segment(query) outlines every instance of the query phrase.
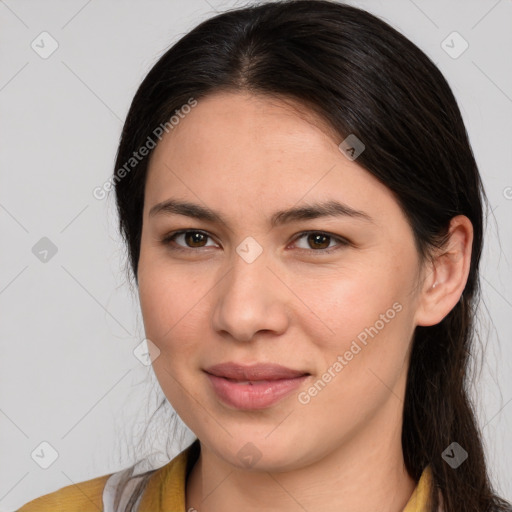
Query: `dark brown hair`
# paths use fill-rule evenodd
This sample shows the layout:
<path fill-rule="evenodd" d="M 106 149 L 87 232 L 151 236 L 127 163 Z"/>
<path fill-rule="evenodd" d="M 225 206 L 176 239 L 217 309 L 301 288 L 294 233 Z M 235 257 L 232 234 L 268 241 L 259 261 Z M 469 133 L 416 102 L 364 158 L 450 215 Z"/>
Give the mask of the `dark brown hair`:
<path fill-rule="evenodd" d="M 293 99 L 321 116 L 339 136 L 339 143 L 352 133 L 366 145 L 356 162 L 392 190 L 411 226 L 420 257 L 424 262 L 445 240 L 450 219 L 459 214 L 469 217 L 474 233 L 469 277 L 460 301 L 438 325 L 416 328 L 412 346 L 403 414 L 402 445 L 407 472 L 417 481 L 426 466 L 431 466 L 433 478 L 430 512 L 438 510 L 440 492 L 445 512 L 483 512 L 507 510 L 507 503 L 493 492 L 486 466 L 482 438 L 468 394 L 468 365 L 475 336 L 474 318 L 480 295 L 479 270 L 483 231 L 483 208 L 486 198 L 458 105 L 444 76 L 421 50 L 391 26 L 362 9 L 324 0 L 296 0 L 273 2 L 226 11 L 203 22 L 175 43 L 156 63 L 141 84 L 133 100 L 121 136 L 114 175 L 120 229 L 127 245 L 129 266 L 137 282 L 145 182 L 149 158 L 145 158 L 121 177 L 119 171 L 139 148 L 191 98 L 198 101 L 216 91 L 239 91 Z M 454 440 L 466 450 L 470 456 L 455 470 L 442 459 L 442 453 Z"/>

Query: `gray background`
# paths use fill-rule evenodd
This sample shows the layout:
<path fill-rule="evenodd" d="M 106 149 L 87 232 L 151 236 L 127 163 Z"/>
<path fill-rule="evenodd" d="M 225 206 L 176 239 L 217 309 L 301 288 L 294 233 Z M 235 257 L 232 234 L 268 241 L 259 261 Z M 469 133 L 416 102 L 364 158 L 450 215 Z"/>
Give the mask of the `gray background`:
<path fill-rule="evenodd" d="M 144 366 L 132 353 L 144 337 L 137 299 L 128 286 L 123 272 L 124 250 L 117 233 L 113 199 L 95 200 L 91 191 L 105 182 L 111 174 L 122 122 L 137 87 L 153 63 L 169 45 L 203 19 L 242 2 L 206 0 L 152 1 L 48 1 L 0 0 L 0 99 L 1 117 L 0 152 L 0 222 L 2 237 L 0 256 L 1 359 L 0 374 L 0 511 L 11 511 L 31 499 L 65 486 L 122 469 L 147 453 L 164 449 L 169 420 L 160 421 L 160 438 L 150 434 L 146 448 L 135 449 L 142 430 L 161 395 L 150 367 Z M 484 306 L 478 319 L 486 353 L 481 379 L 474 392 L 493 481 L 503 496 L 512 500 L 512 438 L 511 317 L 512 191 L 512 4 L 511 0 L 439 1 L 411 0 L 376 1 L 351 2 L 381 16 L 420 46 L 444 72 L 459 102 L 492 207 L 482 265 Z M 58 249 L 41 262 L 32 249 L 44 236 Z M 452 56 L 463 48 L 461 40 L 449 38 L 451 57 L 441 45 L 454 30 L 470 45 L 457 59 Z M 46 470 L 39 466 L 49 462 L 53 450 L 41 442 L 50 443 L 58 457 Z M 55 52 L 43 59 L 40 53 L 51 50 L 51 44 L 59 44 Z M 160 467 L 169 458 L 158 454 L 153 461 Z M 189 442 L 190 437 L 173 447 L 174 454 Z M 52 36 L 39 36 L 44 30 Z"/>

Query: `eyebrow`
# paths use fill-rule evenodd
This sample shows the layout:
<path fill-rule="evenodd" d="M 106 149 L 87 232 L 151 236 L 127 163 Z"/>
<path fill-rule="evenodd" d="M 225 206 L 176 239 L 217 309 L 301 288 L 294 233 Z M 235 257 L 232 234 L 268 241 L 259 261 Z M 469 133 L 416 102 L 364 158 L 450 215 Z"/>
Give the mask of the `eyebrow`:
<path fill-rule="evenodd" d="M 358 219 L 374 223 L 374 221 L 367 213 L 354 209 L 347 205 L 335 200 L 328 201 L 296 207 L 278 211 L 273 214 L 270 219 L 270 225 L 273 227 L 296 221 L 314 219 L 324 217 L 348 217 Z M 150 210 L 149 217 L 157 215 L 171 215 L 176 214 L 191 217 L 200 220 L 224 224 L 229 227 L 229 223 L 220 213 L 201 205 L 185 201 L 174 199 L 169 199 L 153 206 Z"/>

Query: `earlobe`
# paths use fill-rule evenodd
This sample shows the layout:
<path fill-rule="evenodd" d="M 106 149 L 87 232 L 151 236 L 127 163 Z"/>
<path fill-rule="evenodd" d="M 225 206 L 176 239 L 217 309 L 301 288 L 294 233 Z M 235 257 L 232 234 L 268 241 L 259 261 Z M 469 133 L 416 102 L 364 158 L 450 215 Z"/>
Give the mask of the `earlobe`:
<path fill-rule="evenodd" d="M 436 325 L 445 318 L 461 299 L 468 278 L 471 260 L 473 236 L 473 228 L 471 222 L 466 216 L 459 215 L 451 219 L 449 230 L 449 237 L 444 247 L 438 250 L 432 262 L 431 270 L 423 282 L 423 287 L 421 291 L 416 312 L 416 325 L 425 326 Z"/>

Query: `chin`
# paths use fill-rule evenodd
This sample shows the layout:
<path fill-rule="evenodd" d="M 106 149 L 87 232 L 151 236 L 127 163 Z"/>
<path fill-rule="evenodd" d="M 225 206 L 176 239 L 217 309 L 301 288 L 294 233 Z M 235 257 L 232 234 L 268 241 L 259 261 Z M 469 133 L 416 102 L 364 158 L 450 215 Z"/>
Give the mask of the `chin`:
<path fill-rule="evenodd" d="M 270 429 L 257 433 L 247 428 L 244 432 L 232 432 L 232 437 L 225 436 L 222 440 L 218 437 L 211 439 L 204 438 L 205 442 L 217 455 L 231 465 L 242 470 L 252 471 L 285 472 L 306 465 L 314 460 L 314 455 L 308 456 L 308 448 L 304 443 L 302 438 L 304 434 L 297 431 L 296 437 L 292 432 L 284 430 L 280 433 L 274 432 Z"/>

